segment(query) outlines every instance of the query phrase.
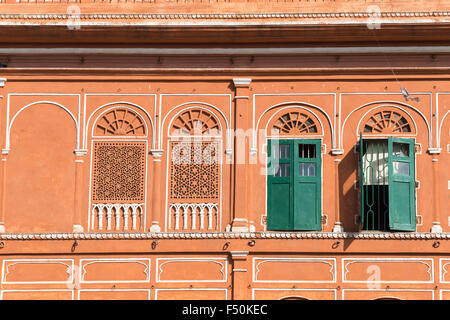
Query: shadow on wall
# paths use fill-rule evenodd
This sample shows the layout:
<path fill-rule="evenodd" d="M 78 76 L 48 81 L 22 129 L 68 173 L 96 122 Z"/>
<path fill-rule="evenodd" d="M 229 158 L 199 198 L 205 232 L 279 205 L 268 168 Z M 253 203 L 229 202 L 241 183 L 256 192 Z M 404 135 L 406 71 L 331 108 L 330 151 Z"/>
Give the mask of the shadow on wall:
<path fill-rule="evenodd" d="M 6 232 L 71 232 L 73 223 L 75 176 L 74 150 L 76 145 L 76 127 L 74 121 L 66 111 L 54 104 L 35 104 L 21 112 L 15 120 L 11 129 L 11 149 L 7 159 L 6 173 L 5 222 Z"/>
<path fill-rule="evenodd" d="M 358 178 L 359 154 L 354 152 L 354 147 L 350 151 L 345 154 L 338 166 L 339 186 L 339 198 L 340 196 L 339 206 L 340 216 L 345 232 L 359 232 L 360 228 L 359 224 L 355 223 L 360 221 L 354 218 L 360 214 L 360 208 L 358 194 L 358 190 L 355 190 L 355 182 Z M 349 238 L 345 239 L 343 247 L 344 251 L 350 246 L 354 239 Z"/>

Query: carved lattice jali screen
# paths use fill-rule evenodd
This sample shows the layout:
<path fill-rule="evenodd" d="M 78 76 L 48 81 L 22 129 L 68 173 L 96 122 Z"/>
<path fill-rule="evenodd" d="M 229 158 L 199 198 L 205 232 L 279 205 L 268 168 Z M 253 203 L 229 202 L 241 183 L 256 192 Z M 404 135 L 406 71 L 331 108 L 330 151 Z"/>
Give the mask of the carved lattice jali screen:
<path fill-rule="evenodd" d="M 92 200 L 93 204 L 92 211 L 92 228 L 99 230 L 104 230 L 106 223 L 106 230 L 125 230 L 130 229 L 135 230 L 143 228 L 144 201 L 145 199 L 145 174 L 146 146 L 145 142 L 129 141 L 95 141 L 93 148 L 93 167 L 92 190 Z"/>
<path fill-rule="evenodd" d="M 219 226 L 220 167 L 220 143 L 217 141 L 172 141 L 170 147 L 170 176 L 169 199 L 168 230 L 188 229 L 193 230 L 218 230 Z"/>

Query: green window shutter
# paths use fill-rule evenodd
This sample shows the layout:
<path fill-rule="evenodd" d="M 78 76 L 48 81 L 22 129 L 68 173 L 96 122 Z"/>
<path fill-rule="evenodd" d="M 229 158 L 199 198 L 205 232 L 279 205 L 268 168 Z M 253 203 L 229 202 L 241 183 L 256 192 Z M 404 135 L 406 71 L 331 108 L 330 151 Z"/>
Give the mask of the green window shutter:
<path fill-rule="evenodd" d="M 389 171 L 388 175 L 389 179 L 389 225 L 391 230 L 406 231 L 416 231 L 415 218 L 415 185 L 414 140 L 410 139 L 389 137 L 388 140 L 389 164 Z"/>
<path fill-rule="evenodd" d="M 268 163 L 267 182 L 268 186 L 267 195 L 267 226 L 268 230 L 292 230 L 293 220 L 293 209 L 294 205 L 293 192 L 293 167 L 292 163 L 293 155 L 293 140 L 268 140 Z"/>
<path fill-rule="evenodd" d="M 294 170 L 294 215 L 293 213 L 294 230 L 310 230 L 321 231 L 321 144 L 320 140 L 295 140 L 294 145 L 294 157 L 293 162 Z"/>

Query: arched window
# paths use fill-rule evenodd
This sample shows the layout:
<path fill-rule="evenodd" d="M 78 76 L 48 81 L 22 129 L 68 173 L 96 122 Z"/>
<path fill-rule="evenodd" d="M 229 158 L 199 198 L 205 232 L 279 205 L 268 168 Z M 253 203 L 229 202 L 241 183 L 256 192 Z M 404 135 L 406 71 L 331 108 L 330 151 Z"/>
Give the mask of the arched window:
<path fill-rule="evenodd" d="M 415 133 L 415 127 L 414 123 L 407 113 L 394 107 L 384 106 L 383 109 L 378 108 L 369 113 L 363 118 L 359 127 L 360 134 L 359 150 L 360 154 L 361 216 L 362 230 L 393 231 L 415 231 L 416 227 L 415 216 L 415 140 L 409 137 Z"/>
<path fill-rule="evenodd" d="M 127 107 L 116 107 L 108 110 L 98 117 L 93 129 L 92 150 L 91 212 L 90 229 L 100 231 L 145 230 L 145 212 L 147 144 L 147 127 L 143 118 L 135 111 Z"/>
<path fill-rule="evenodd" d="M 167 229 L 172 231 L 187 230 L 217 231 L 220 227 L 220 176 L 221 148 L 222 144 L 220 123 L 217 117 L 210 111 L 199 108 L 191 108 L 180 113 L 173 121 L 169 130 L 170 136 L 169 146 L 170 154 L 169 170 L 170 174 L 169 191 L 168 223 Z"/>
<path fill-rule="evenodd" d="M 287 110 L 283 109 L 276 113 L 268 123 L 267 132 L 268 137 L 267 144 L 268 153 L 267 174 L 267 230 L 275 231 L 279 230 L 290 231 L 313 230 L 317 231 L 321 230 L 321 221 L 322 141 L 316 138 L 322 134 L 320 122 L 310 111 L 299 107 L 292 107 Z"/>

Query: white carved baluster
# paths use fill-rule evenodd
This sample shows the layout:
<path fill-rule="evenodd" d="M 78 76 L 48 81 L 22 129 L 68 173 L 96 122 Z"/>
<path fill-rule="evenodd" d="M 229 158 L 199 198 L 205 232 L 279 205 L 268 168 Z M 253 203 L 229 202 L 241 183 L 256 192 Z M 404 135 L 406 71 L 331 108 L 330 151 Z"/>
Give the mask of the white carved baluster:
<path fill-rule="evenodd" d="M 123 205 L 124 217 L 124 230 L 128 230 L 128 221 L 129 211 L 130 205 L 126 204 Z"/>
<path fill-rule="evenodd" d="M 208 230 L 214 229 L 213 228 L 213 209 L 215 206 L 216 205 L 212 203 L 208 203 L 207 205 L 208 209 Z"/>
<path fill-rule="evenodd" d="M 103 218 L 104 210 L 103 212 L 104 206 L 103 204 L 96 204 L 94 207 L 94 212 L 96 207 L 98 211 L 98 229 L 101 230 L 103 229 Z"/>
<path fill-rule="evenodd" d="M 172 222 L 171 224 L 172 217 L 173 213 L 172 215 L 172 210 L 174 207 L 175 206 L 171 204 L 169 207 L 168 216 L 168 230 L 171 230 L 171 228 Z"/>
<path fill-rule="evenodd" d="M 139 206 L 139 204 L 131 204 L 132 211 L 131 216 L 132 214 L 132 229 L 135 230 L 137 229 L 137 222 L 136 218 L 137 214 L 137 210 Z"/>
<path fill-rule="evenodd" d="M 205 213 L 204 211 L 206 204 L 201 203 L 201 204 L 197 205 L 199 206 L 200 214 L 199 212 L 200 216 L 200 230 L 203 230 L 204 228 L 204 213 Z"/>
<path fill-rule="evenodd" d="M 180 226 L 179 225 L 180 213 L 180 209 L 181 205 L 177 204 L 175 204 L 175 230 L 179 230 Z"/>
<path fill-rule="evenodd" d="M 107 214 L 106 212 L 107 222 L 107 230 L 111 230 L 111 224 L 112 212 L 112 208 L 115 206 L 112 204 L 106 204 Z"/>
<path fill-rule="evenodd" d="M 184 204 L 182 205 L 183 209 L 183 229 L 187 229 L 188 227 L 188 210 L 190 206 L 188 205 L 190 204 Z"/>
<path fill-rule="evenodd" d="M 215 218 L 216 218 L 215 220 L 216 226 L 215 224 L 215 229 L 218 230 L 219 226 L 219 209 L 218 204 L 215 204 L 214 207 L 216 209 Z"/>
<path fill-rule="evenodd" d="M 192 217 L 191 225 L 191 229 L 194 230 L 196 229 L 196 220 L 197 210 L 197 206 L 194 204 L 193 204 L 189 207 L 191 207 L 191 215 L 192 213 L 191 219 Z"/>
<path fill-rule="evenodd" d="M 120 204 L 116 204 L 114 205 L 115 213 L 115 230 L 120 230 L 120 210 L 122 206 Z"/>
<path fill-rule="evenodd" d="M 143 230 L 143 211 L 142 204 L 139 205 L 140 213 L 139 211 L 140 221 L 140 230 Z"/>

